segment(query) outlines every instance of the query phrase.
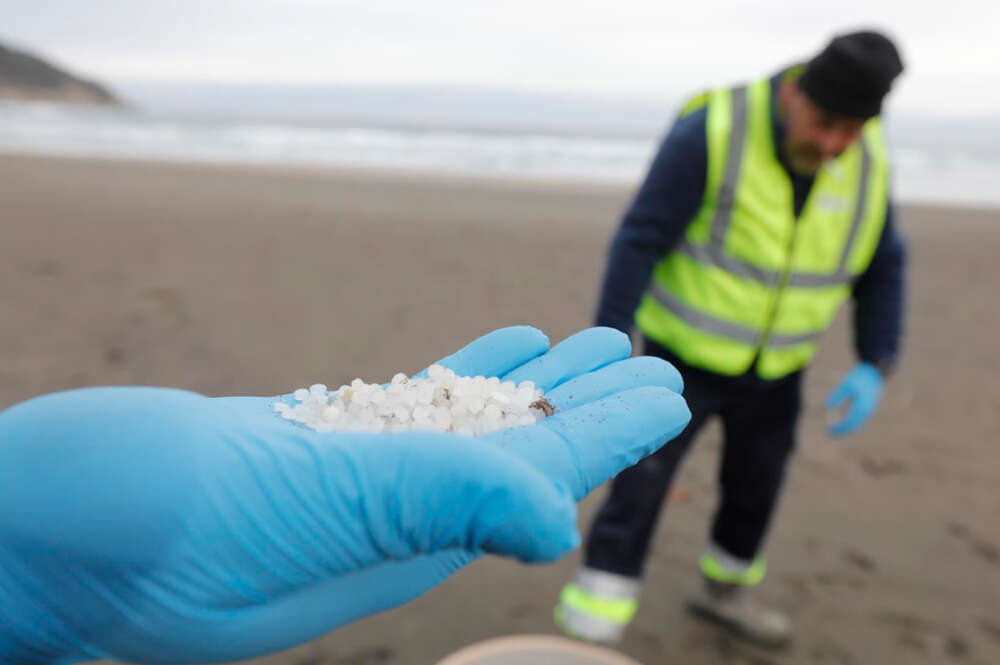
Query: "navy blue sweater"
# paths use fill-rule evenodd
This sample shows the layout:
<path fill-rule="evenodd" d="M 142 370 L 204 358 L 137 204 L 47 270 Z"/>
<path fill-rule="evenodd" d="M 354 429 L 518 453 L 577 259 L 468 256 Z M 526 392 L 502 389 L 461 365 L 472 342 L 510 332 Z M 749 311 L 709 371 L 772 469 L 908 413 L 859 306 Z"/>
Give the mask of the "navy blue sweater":
<path fill-rule="evenodd" d="M 699 209 L 704 194 L 707 166 L 706 111 L 702 109 L 678 120 L 663 141 L 643 184 L 628 210 L 611 244 L 595 323 L 629 333 L 641 297 L 648 286 L 654 265 L 679 242 Z M 870 265 L 853 285 L 855 347 L 860 359 L 874 364 L 883 361 L 894 363 L 899 352 L 903 321 L 905 245 L 894 224 L 893 206 L 890 201 L 882 234 Z M 795 216 L 799 215 L 813 182 L 812 178 L 796 175 L 786 166 L 793 183 Z M 773 118 L 775 142 L 780 146 L 785 130 L 775 114 Z M 777 87 L 780 74 L 771 81 Z"/>

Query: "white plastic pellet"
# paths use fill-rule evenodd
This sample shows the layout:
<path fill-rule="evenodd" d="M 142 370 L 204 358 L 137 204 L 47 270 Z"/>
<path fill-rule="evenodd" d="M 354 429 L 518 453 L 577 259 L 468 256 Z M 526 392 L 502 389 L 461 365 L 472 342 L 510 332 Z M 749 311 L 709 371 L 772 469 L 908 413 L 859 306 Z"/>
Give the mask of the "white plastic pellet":
<path fill-rule="evenodd" d="M 273 407 L 276 414 L 321 432 L 345 431 L 392 432 L 419 430 L 445 431 L 467 436 L 486 434 L 500 429 L 530 425 L 551 414 L 554 409 L 533 382 L 525 381 L 517 384 L 494 377 L 474 376 L 458 376 L 452 371 L 437 364 L 428 369 L 426 378 L 409 377 L 401 373 L 394 375 L 388 385 L 368 384 L 358 378 L 332 392 L 322 382 L 293 391 L 294 404 L 278 401 Z"/>

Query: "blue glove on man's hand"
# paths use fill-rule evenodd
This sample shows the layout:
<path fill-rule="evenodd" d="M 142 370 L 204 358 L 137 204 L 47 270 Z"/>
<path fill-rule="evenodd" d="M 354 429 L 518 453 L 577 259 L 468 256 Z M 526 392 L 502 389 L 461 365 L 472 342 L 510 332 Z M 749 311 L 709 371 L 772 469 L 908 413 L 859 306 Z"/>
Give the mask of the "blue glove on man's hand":
<path fill-rule="evenodd" d="M 860 429 L 867 423 L 878 408 L 884 380 L 876 367 L 868 363 L 859 363 L 845 377 L 840 384 L 828 397 L 826 405 L 829 410 L 836 410 L 846 399 L 851 401 L 843 418 L 829 427 L 829 433 L 836 437 L 848 435 Z"/>
<path fill-rule="evenodd" d="M 70 662 L 102 658 L 153 663 L 189 663 L 243 659 L 290 647 L 323 634 L 340 625 L 414 599 L 481 554 L 492 553 L 533 561 L 549 561 L 576 547 L 575 501 L 681 432 L 689 420 L 678 372 L 656 358 L 631 358 L 628 337 L 610 329 L 586 329 L 549 350 L 547 338 L 535 328 L 517 327 L 492 332 L 440 362 L 459 374 L 497 376 L 513 381 L 534 380 L 558 411 L 536 425 L 503 430 L 475 439 L 444 433 L 320 433 L 278 418 L 271 410 L 276 398 L 209 398 L 189 392 L 152 388 L 101 388 L 58 393 L 30 400 L 0 413 L 0 661 L 17 663 Z"/>

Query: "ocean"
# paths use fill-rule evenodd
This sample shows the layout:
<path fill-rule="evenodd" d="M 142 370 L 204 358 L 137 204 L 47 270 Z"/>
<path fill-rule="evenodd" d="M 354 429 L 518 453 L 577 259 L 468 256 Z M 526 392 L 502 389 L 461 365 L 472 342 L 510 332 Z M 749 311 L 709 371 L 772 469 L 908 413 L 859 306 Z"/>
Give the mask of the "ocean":
<path fill-rule="evenodd" d="M 679 99 L 606 98 L 474 89 L 412 87 L 119 84 L 113 86 L 128 104 L 119 108 L 84 107 L 46 103 L 0 102 L 0 152 L 253 164 L 353 167 L 585 182 L 638 184 L 678 105 Z M 885 119 L 894 166 L 892 192 L 899 201 L 974 206 L 1000 207 L 1000 119 L 984 116 L 963 118 L 890 114 Z"/>

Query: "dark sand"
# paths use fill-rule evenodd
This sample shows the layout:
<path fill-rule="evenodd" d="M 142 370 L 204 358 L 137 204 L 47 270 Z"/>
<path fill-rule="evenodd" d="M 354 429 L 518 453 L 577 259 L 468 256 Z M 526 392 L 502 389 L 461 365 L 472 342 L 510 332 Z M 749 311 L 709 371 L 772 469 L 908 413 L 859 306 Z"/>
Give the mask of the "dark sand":
<path fill-rule="evenodd" d="M 332 385 L 360 375 L 372 380 L 423 366 L 488 330 L 515 322 L 536 324 L 557 340 L 589 324 L 606 246 L 629 190 L 375 174 L 47 159 L 0 156 L 0 309 L 0 408 L 47 391 L 97 384 L 152 384 L 182 387 L 210 394 L 272 394 L 321 380 Z M 621 650 L 645 663 L 816 663 L 1000 663 L 1000 355 L 995 347 L 1000 336 L 1000 212 L 909 207 L 900 216 L 912 246 L 909 332 L 904 363 L 873 425 L 847 442 L 826 439 L 822 399 L 852 362 L 847 316 L 840 317 L 811 373 L 800 448 L 768 550 L 772 571 L 760 594 L 791 609 L 798 629 L 793 648 L 778 655 L 748 647 L 688 617 L 681 608 L 715 501 L 714 475 L 720 432 L 710 427 L 686 464 L 655 544 L 641 610 Z M 551 631 L 551 606 L 578 561 L 573 555 L 555 565 L 533 568 L 495 559 L 480 561 L 412 604 L 347 627 L 299 649 L 253 662 L 270 665 L 428 664 L 465 645 L 494 635 Z M 602 489 L 581 506 L 582 525 L 588 525 Z"/>

